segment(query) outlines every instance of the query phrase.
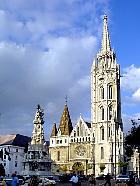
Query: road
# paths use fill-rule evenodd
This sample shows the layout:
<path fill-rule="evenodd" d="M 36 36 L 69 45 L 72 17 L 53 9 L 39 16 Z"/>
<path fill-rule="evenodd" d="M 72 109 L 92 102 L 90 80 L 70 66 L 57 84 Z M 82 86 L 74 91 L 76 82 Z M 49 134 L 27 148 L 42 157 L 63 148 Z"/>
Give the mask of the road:
<path fill-rule="evenodd" d="M 58 186 L 70 186 L 73 184 L 69 183 L 59 183 L 59 182 L 55 185 Z M 100 180 L 96 181 L 96 186 L 102 186 L 103 185 L 104 186 L 105 182 L 106 181 L 98 181 Z M 89 184 L 88 180 L 87 182 L 81 182 L 81 186 L 93 186 L 93 184 Z M 111 186 L 115 186 L 115 182 L 113 179 L 111 182 Z"/>

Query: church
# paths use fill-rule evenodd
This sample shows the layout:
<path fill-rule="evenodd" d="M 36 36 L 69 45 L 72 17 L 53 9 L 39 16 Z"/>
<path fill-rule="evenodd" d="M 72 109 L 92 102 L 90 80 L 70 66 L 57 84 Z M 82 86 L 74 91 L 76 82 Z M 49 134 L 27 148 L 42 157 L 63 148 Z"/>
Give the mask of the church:
<path fill-rule="evenodd" d="M 51 170 L 53 174 L 57 174 L 62 172 L 69 173 L 75 171 L 79 174 L 95 174 L 95 176 L 109 173 L 113 175 L 119 174 L 122 170 L 119 166 L 119 162 L 123 162 L 124 156 L 124 150 L 123 145 L 124 141 L 123 130 L 123 125 L 121 115 L 121 108 L 120 85 L 120 66 L 116 60 L 116 55 L 114 51 L 111 47 L 110 39 L 106 14 L 103 19 L 103 30 L 102 37 L 101 48 L 94 58 L 93 63 L 91 69 L 91 122 L 86 122 L 81 115 L 75 126 L 72 125 L 72 123 L 68 107 L 67 102 L 65 103 L 59 126 L 54 123 L 51 134 L 50 139 L 49 153 L 50 153 L 52 161 L 52 165 Z"/>

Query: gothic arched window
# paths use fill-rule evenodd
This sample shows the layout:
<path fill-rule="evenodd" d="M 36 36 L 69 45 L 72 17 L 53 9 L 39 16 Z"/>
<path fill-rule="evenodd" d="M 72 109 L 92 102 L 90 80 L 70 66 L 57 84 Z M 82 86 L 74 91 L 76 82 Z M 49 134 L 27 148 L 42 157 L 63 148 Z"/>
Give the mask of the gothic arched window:
<path fill-rule="evenodd" d="M 79 136 L 79 127 L 77 127 L 77 136 Z"/>
<path fill-rule="evenodd" d="M 100 108 L 101 112 L 101 120 L 104 120 L 104 108 L 102 107 Z"/>
<path fill-rule="evenodd" d="M 100 95 L 101 99 L 104 99 L 104 88 L 102 86 L 100 89 Z"/>
<path fill-rule="evenodd" d="M 108 98 L 111 99 L 112 99 L 113 95 L 112 97 L 113 92 L 112 89 L 112 85 L 109 85 L 108 88 Z"/>
<path fill-rule="evenodd" d="M 108 137 L 112 136 L 111 135 L 111 130 L 109 126 L 108 128 Z"/>
<path fill-rule="evenodd" d="M 104 149 L 105 148 L 101 147 L 101 159 L 104 159 Z"/>
<path fill-rule="evenodd" d="M 57 160 L 60 161 L 60 151 L 58 151 L 57 154 Z"/>
<path fill-rule="evenodd" d="M 112 116 L 112 105 L 110 105 L 108 109 L 109 111 L 109 115 L 108 119 L 111 120 Z"/>
<path fill-rule="evenodd" d="M 104 140 L 104 127 L 102 127 L 100 128 L 101 134 L 101 140 Z"/>

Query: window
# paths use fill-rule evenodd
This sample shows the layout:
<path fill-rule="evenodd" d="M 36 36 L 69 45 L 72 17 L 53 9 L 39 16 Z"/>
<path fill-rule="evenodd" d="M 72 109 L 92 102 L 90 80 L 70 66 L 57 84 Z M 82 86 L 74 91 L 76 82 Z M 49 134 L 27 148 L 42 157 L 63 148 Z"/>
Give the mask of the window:
<path fill-rule="evenodd" d="M 16 161 L 17 160 L 17 156 L 15 156 Z"/>
<path fill-rule="evenodd" d="M 67 139 L 65 139 L 65 143 L 67 143 Z"/>
<path fill-rule="evenodd" d="M 76 137 L 76 132 L 74 130 L 74 137 Z"/>
<path fill-rule="evenodd" d="M 77 127 L 77 136 L 79 136 L 79 127 Z"/>
<path fill-rule="evenodd" d="M 62 140 L 60 140 L 61 145 L 62 144 Z"/>
<path fill-rule="evenodd" d="M 53 141 L 52 139 L 52 143 L 53 145 Z"/>
<path fill-rule="evenodd" d="M 100 89 L 100 93 L 101 99 L 104 99 L 104 88 L 102 86 Z"/>
<path fill-rule="evenodd" d="M 17 167 L 17 162 L 15 162 L 15 167 Z"/>
<path fill-rule="evenodd" d="M 104 149 L 105 148 L 101 147 L 101 159 L 104 159 Z"/>
<path fill-rule="evenodd" d="M 100 108 L 101 112 L 101 120 L 104 120 L 104 108 L 102 107 Z"/>
<path fill-rule="evenodd" d="M 6 166 L 6 163 L 4 163 L 4 166 Z"/>
<path fill-rule="evenodd" d="M 104 127 L 101 127 L 101 140 L 104 140 Z"/>
<path fill-rule="evenodd" d="M 16 152 L 18 152 L 18 149 L 16 149 Z"/>
<path fill-rule="evenodd" d="M 4 155 L 4 159 L 6 159 L 6 155 Z"/>
<path fill-rule="evenodd" d="M 111 131 L 109 126 L 108 131 L 108 137 L 112 136 L 111 135 Z"/>
<path fill-rule="evenodd" d="M 59 144 L 59 140 L 57 140 L 57 144 Z"/>
<path fill-rule="evenodd" d="M 109 118 L 107 119 L 111 120 L 112 116 L 112 106 L 110 104 L 109 109 Z"/>
<path fill-rule="evenodd" d="M 60 151 L 58 151 L 57 154 L 57 160 L 60 161 Z"/>
<path fill-rule="evenodd" d="M 109 85 L 108 88 L 108 98 L 111 99 L 112 99 L 112 85 Z"/>

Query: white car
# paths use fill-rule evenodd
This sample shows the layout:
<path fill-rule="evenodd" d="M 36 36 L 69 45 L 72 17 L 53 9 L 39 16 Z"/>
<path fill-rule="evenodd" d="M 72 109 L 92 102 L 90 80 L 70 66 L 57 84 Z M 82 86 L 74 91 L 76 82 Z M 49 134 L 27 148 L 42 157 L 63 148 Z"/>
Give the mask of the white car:
<path fill-rule="evenodd" d="M 51 186 L 57 185 L 56 184 L 55 180 L 51 180 L 47 178 L 43 177 L 44 178 L 40 178 L 40 181 L 39 186 L 43 186 L 41 185 L 46 186 L 48 185 Z"/>
<path fill-rule="evenodd" d="M 116 183 L 128 183 L 130 180 L 129 176 L 127 175 L 118 175 L 116 178 Z"/>

